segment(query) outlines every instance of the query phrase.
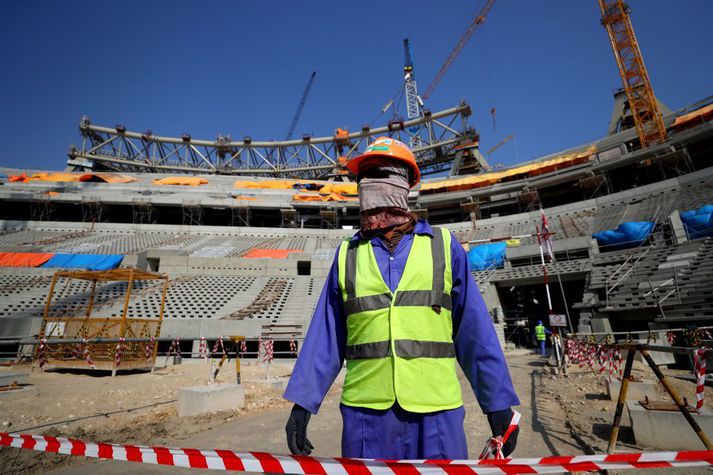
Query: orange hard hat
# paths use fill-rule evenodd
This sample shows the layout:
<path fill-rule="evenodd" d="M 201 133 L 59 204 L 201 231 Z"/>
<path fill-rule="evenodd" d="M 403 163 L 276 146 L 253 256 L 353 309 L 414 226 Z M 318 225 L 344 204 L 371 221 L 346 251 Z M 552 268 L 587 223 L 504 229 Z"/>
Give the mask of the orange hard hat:
<path fill-rule="evenodd" d="M 420 182 L 420 172 L 414 154 L 407 145 L 398 140 L 387 137 L 379 137 L 373 143 L 368 146 L 363 154 L 352 159 L 347 162 L 347 167 L 352 174 L 358 175 L 362 163 L 368 159 L 377 159 L 381 157 L 394 159 L 403 162 L 411 168 L 410 181 L 411 188 Z M 368 161 L 373 163 L 373 160 Z"/>

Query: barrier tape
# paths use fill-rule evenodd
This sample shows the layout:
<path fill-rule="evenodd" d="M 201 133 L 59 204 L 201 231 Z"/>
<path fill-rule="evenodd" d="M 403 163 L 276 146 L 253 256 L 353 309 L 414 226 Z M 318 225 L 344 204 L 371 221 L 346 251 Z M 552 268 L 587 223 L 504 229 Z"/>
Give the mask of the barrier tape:
<path fill-rule="evenodd" d="M 457 475 L 584 472 L 588 471 L 713 466 L 713 451 L 696 451 L 633 453 L 625 453 L 606 455 L 554 456 L 538 458 L 468 460 L 404 460 L 400 461 L 338 458 L 322 458 L 293 455 L 276 455 L 263 452 L 253 452 L 239 453 L 228 450 L 208 450 L 189 448 L 173 448 L 86 442 L 81 440 L 58 437 L 11 433 L 0 433 L 0 446 L 12 447 L 51 453 L 179 467 L 221 470 L 234 470 L 261 473 L 315 475 L 405 475 L 426 474 Z"/>
<path fill-rule="evenodd" d="M 296 355 L 297 355 L 297 344 L 293 337 L 292 339 L 291 337 L 289 344 L 290 346 L 290 350 L 291 354 Z"/>
<path fill-rule="evenodd" d="M 199 346 L 199 358 L 203 358 L 206 363 L 208 360 L 207 343 L 205 338 L 201 336 Z"/>
<path fill-rule="evenodd" d="M 180 356 L 180 337 L 176 337 L 176 339 L 172 341 L 167 354 L 167 360 L 174 352 L 176 356 Z"/>
<path fill-rule="evenodd" d="M 263 342 L 264 346 L 264 350 L 263 363 L 269 366 L 273 360 L 274 343 L 272 339 L 268 339 Z"/>
<path fill-rule="evenodd" d="M 87 338 L 83 338 L 83 342 L 81 345 L 82 354 L 84 357 L 87 363 L 91 369 L 96 369 L 96 367 L 92 359 L 90 354 L 88 341 Z"/>
<path fill-rule="evenodd" d="M 150 360 L 153 353 L 154 346 L 154 337 L 151 337 L 145 348 L 145 354 L 146 360 Z"/>
<path fill-rule="evenodd" d="M 213 355 L 218 352 L 219 347 L 222 351 L 222 354 L 226 356 L 227 358 L 227 355 L 223 342 L 222 336 L 221 335 L 215 343 L 212 349 L 212 355 Z"/>
<path fill-rule="evenodd" d="M 38 360 L 39 366 L 42 371 L 44 367 L 47 363 L 46 350 L 46 338 L 45 340 L 44 338 L 40 340 L 40 344 L 38 350 Z"/>
<path fill-rule="evenodd" d="M 494 459 L 499 460 L 506 459 L 502 452 L 502 448 L 509 438 L 512 433 L 517 427 L 520 421 L 521 415 L 518 411 L 512 410 L 513 414 L 509 425 L 505 432 L 502 436 L 494 437 L 490 438 L 487 442 L 478 459 Z"/>
<path fill-rule="evenodd" d="M 699 412 L 703 407 L 705 391 L 704 390 L 706 371 L 706 353 L 709 348 L 699 348 L 694 353 L 694 364 L 696 379 L 696 408 Z"/>
<path fill-rule="evenodd" d="M 243 357 L 247 350 L 247 344 L 245 339 L 241 340 L 240 349 L 241 357 Z"/>

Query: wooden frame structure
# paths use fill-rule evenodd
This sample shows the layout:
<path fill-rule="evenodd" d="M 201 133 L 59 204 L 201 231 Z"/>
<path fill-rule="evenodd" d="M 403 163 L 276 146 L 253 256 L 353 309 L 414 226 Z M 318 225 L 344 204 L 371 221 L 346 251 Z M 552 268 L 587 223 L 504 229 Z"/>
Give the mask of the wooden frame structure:
<path fill-rule="evenodd" d="M 45 306 L 39 339 L 51 338 L 55 340 L 65 338 L 69 340 L 99 338 L 144 338 L 148 340 L 159 337 L 166 299 L 169 280 L 167 275 L 130 268 L 120 268 L 106 271 L 58 271 L 53 276 Z M 132 341 L 123 343 L 118 366 L 116 356 L 118 344 L 108 343 L 92 343 L 82 344 L 70 343 L 48 344 L 35 352 L 35 361 L 40 357 L 40 351 L 44 351 L 47 368 L 87 369 L 109 371 L 114 375 L 118 369 L 150 369 L 154 367 L 158 343 L 154 341 L 152 349 L 145 343 Z M 87 305 L 82 315 L 58 316 L 51 316 L 52 302 L 57 282 L 62 278 L 88 281 L 92 283 Z M 158 280 L 162 281 L 160 310 L 157 318 L 127 318 L 134 281 Z M 109 282 L 128 282 L 120 317 L 98 317 L 92 315 L 96 296 L 97 284 Z"/>

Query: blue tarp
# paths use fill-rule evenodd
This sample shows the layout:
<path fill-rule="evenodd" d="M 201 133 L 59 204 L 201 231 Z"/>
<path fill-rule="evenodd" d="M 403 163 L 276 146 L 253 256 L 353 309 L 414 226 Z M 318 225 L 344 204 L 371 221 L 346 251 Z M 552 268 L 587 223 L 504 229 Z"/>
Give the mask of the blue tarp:
<path fill-rule="evenodd" d="M 607 250 L 620 249 L 639 246 L 650 235 L 654 228 L 654 222 L 642 221 L 644 222 L 627 222 L 620 224 L 615 230 L 607 230 L 595 233 L 592 235 L 597 241 L 600 247 L 606 246 Z"/>
<path fill-rule="evenodd" d="M 680 212 L 680 216 L 688 235 L 689 239 L 695 239 L 713 235 L 713 205 L 706 205 L 697 209 Z"/>
<path fill-rule="evenodd" d="M 505 259 L 505 252 L 507 246 L 505 242 L 497 242 L 493 243 L 479 245 L 472 247 L 468 252 L 468 258 L 470 270 L 484 270 L 494 265 L 496 267 L 502 267 Z"/>
<path fill-rule="evenodd" d="M 109 270 L 118 267 L 123 259 L 124 255 L 108 255 L 86 254 L 56 254 L 41 267 L 55 267 L 69 269 L 104 270 Z"/>

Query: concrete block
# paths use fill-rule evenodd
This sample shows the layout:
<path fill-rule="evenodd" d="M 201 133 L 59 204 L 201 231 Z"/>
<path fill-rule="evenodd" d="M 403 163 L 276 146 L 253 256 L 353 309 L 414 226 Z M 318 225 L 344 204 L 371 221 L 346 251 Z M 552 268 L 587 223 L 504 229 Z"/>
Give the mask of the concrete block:
<path fill-rule="evenodd" d="M 658 383 L 653 381 L 644 381 L 640 382 L 629 382 L 626 400 L 637 402 L 643 400 L 647 397 L 651 400 L 660 400 L 658 389 Z M 615 380 L 607 383 L 610 400 L 617 401 L 621 386 L 621 381 Z"/>
<path fill-rule="evenodd" d="M 180 388 L 178 402 L 178 413 L 179 417 L 185 417 L 217 412 L 225 410 L 232 410 L 244 407 L 245 401 L 245 390 L 242 385 L 230 384 L 223 384 L 214 386 L 198 386 L 194 387 Z"/>
<path fill-rule="evenodd" d="M 641 406 L 638 402 L 628 401 L 627 404 L 637 445 L 665 450 L 705 450 L 705 447 L 691 427 L 679 411 L 668 411 L 648 410 Z M 701 428 L 706 434 L 713 434 L 713 413 L 703 408 L 701 414 L 692 413 L 693 417 Z"/>
<path fill-rule="evenodd" d="M 29 373 L 8 372 L 6 373 L 0 373 L 0 387 L 8 386 L 15 382 L 19 385 L 25 385 L 29 384 Z"/>

